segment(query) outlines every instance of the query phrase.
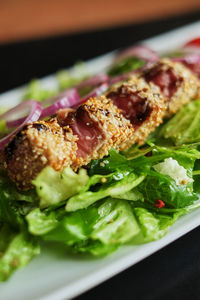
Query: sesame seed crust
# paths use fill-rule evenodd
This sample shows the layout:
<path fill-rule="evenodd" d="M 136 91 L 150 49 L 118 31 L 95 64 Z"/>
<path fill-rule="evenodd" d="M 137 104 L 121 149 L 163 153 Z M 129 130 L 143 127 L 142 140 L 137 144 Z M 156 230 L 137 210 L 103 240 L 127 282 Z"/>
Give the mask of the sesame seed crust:
<path fill-rule="evenodd" d="M 98 144 L 94 150 L 91 154 L 83 158 L 81 157 L 77 157 L 74 162 L 73 167 L 76 169 L 81 166 L 89 163 L 93 159 L 99 159 L 107 155 L 109 150 L 113 147 L 117 150 L 123 149 L 126 145 L 127 141 L 134 132 L 132 126 L 128 120 L 124 118 L 119 109 L 113 104 L 111 100 L 106 98 L 105 95 L 97 98 L 91 98 L 82 105 L 82 109 L 86 112 L 93 123 L 100 129 L 101 133 Z"/>
<path fill-rule="evenodd" d="M 181 63 L 177 62 L 173 62 L 172 60 L 166 58 L 162 58 L 164 59 L 161 59 L 152 67 L 150 69 L 158 67 L 163 71 L 172 70 L 179 80 L 179 84 L 177 84 L 177 89 L 176 91 L 170 99 L 167 99 L 167 109 L 165 113 L 165 117 L 168 118 L 172 115 L 176 113 L 182 106 L 199 97 L 200 95 L 200 82 L 196 75 L 195 75 L 186 67 Z M 149 72 L 149 70 L 148 70 L 141 73 L 139 77 L 143 77 L 145 73 Z M 151 86 L 154 86 L 155 84 L 151 82 Z M 161 92 L 159 86 L 159 92 Z"/>
<path fill-rule="evenodd" d="M 148 117 L 135 129 L 133 134 L 129 136 L 129 138 L 126 142 L 125 148 L 120 148 L 120 150 L 124 149 L 128 149 L 133 143 L 143 144 L 149 134 L 158 126 L 162 123 L 166 108 L 166 102 L 165 98 L 161 95 L 157 86 L 153 85 L 152 86 L 148 84 L 141 78 L 137 78 L 136 76 L 132 76 L 129 81 L 122 84 L 120 86 L 116 85 L 111 91 L 115 93 L 120 93 L 121 101 L 123 101 L 123 94 L 125 99 L 128 95 L 131 99 L 131 95 L 137 94 L 140 98 L 140 99 L 144 101 L 145 105 L 149 107 L 150 112 Z M 110 94 L 110 90 L 109 93 Z"/>
<path fill-rule="evenodd" d="M 56 119 L 52 119 L 48 121 L 39 121 L 26 125 L 23 130 L 18 133 L 12 140 L 5 149 L 3 154 L 4 158 L 4 166 L 7 170 L 9 176 L 16 184 L 20 189 L 25 190 L 32 188 L 32 181 L 43 168 L 48 165 L 55 169 L 56 171 L 60 171 L 64 166 L 69 166 L 74 159 L 77 147 L 76 142 L 76 137 L 74 137 L 70 128 L 68 127 L 61 128 L 58 124 Z"/>

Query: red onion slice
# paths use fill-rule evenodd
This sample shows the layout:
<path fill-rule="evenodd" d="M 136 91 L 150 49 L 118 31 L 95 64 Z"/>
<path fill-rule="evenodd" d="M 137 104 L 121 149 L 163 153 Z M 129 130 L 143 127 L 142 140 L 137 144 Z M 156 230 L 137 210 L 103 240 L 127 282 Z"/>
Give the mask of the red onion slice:
<path fill-rule="evenodd" d="M 78 93 L 76 89 L 69 89 L 65 91 L 56 96 L 53 97 L 49 99 L 48 100 L 49 103 L 55 102 L 42 110 L 40 117 L 40 119 L 50 116 L 55 114 L 58 110 L 71 107 L 80 103 L 80 98 Z M 11 121 L 8 121 L 6 124 L 8 128 L 13 128 L 20 125 L 25 119 L 26 118 L 21 118 L 19 119 Z"/>
<path fill-rule="evenodd" d="M 185 46 L 181 49 L 184 51 L 190 53 L 200 53 L 200 47 L 192 46 Z"/>
<path fill-rule="evenodd" d="M 25 118 L 21 118 L 22 121 L 20 125 L 12 132 L 11 133 L 0 140 L 0 149 L 1 149 L 10 141 L 11 137 L 23 128 L 25 124 L 33 122 L 38 120 L 40 116 L 42 111 L 42 107 L 40 103 L 34 100 L 30 100 L 22 103 L 13 108 L 0 116 L 0 120 L 6 119 L 4 120 L 6 120 L 10 118 L 16 114 L 17 112 L 21 112 L 22 109 L 28 108 L 31 110 L 30 111 L 29 115 Z M 11 121 L 9 122 L 14 122 L 15 121 Z M 9 121 L 7 121 L 8 124 Z"/>
<path fill-rule="evenodd" d="M 67 97 L 69 102 L 69 105 L 72 106 L 76 104 L 77 102 L 77 97 L 78 93 L 76 89 L 77 88 L 70 88 L 66 90 L 65 90 L 54 96 L 42 102 L 42 104 L 46 106 L 46 105 L 50 106 L 49 105 L 53 104 L 63 98 Z"/>
<path fill-rule="evenodd" d="M 190 64 L 195 64 L 200 62 L 200 52 L 198 53 L 190 53 L 186 52 L 185 54 L 184 52 L 182 57 L 175 57 L 171 59 L 174 61 Z"/>
<path fill-rule="evenodd" d="M 69 108 L 76 105 L 80 103 L 80 98 L 78 93 L 76 89 L 72 88 L 73 89 L 69 89 L 55 97 L 53 98 L 56 99 L 57 99 L 57 101 L 51 105 L 43 109 L 42 113 L 40 117 L 43 118 L 47 117 L 48 116 L 54 115 L 58 110 L 66 108 Z"/>
<path fill-rule="evenodd" d="M 101 95 L 107 90 L 109 86 L 107 82 L 105 82 L 98 87 L 91 91 L 88 95 L 81 99 L 81 103 L 85 102 L 86 101 L 90 98 L 93 97 L 97 97 Z"/>
<path fill-rule="evenodd" d="M 135 46 L 128 48 L 121 52 L 117 55 L 114 61 L 114 63 L 117 61 L 121 60 L 124 58 L 128 57 L 135 56 L 142 60 L 149 62 L 156 62 L 159 58 L 159 57 L 156 52 L 145 46 Z"/>
<path fill-rule="evenodd" d="M 77 85 L 76 86 L 77 89 L 83 88 L 88 86 L 89 87 L 94 87 L 109 80 L 109 76 L 108 75 L 104 73 L 99 73 L 101 74 L 97 74 L 91 77 L 84 80 Z"/>
<path fill-rule="evenodd" d="M 6 123 L 7 128 L 14 128 L 18 126 L 24 121 L 26 117 L 21 118 L 16 120 L 8 121 Z"/>
<path fill-rule="evenodd" d="M 78 98 L 79 96 L 78 94 L 78 90 L 85 87 L 95 87 L 102 83 L 106 82 L 109 80 L 109 76 L 107 74 L 103 73 L 99 74 L 97 74 L 91 77 L 84 80 L 78 84 L 74 86 L 75 87 L 63 91 L 57 95 L 51 98 L 44 101 L 43 100 L 43 105 L 48 105 L 53 104 L 57 101 L 61 100 L 61 99 L 66 97 L 69 98 L 69 106 L 64 106 L 67 107 L 71 107 L 77 105 L 80 100 L 80 97 L 78 102 Z M 63 106 L 60 108 L 64 108 Z"/>

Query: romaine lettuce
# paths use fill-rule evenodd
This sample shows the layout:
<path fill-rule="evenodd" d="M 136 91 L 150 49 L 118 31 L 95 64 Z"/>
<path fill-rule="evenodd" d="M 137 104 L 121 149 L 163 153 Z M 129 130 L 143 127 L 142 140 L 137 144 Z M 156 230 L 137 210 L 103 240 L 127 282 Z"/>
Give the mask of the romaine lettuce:
<path fill-rule="evenodd" d="M 50 167 L 45 167 L 40 173 L 33 182 L 36 188 L 37 193 L 39 197 L 40 207 L 43 208 L 47 207 L 51 205 L 56 204 L 65 200 L 71 196 L 79 192 L 87 183 L 89 178 L 85 169 L 79 169 L 79 173 L 75 173 L 72 169 L 68 167 L 64 168 L 61 172 L 57 172 Z"/>
<path fill-rule="evenodd" d="M 189 103 L 189 104 L 185 106 L 163 126 L 162 126 L 160 131 L 159 132 L 158 137 L 162 137 L 166 139 L 170 139 L 175 145 L 192 144 L 190 143 L 200 142 L 200 101 L 194 101 Z"/>
<path fill-rule="evenodd" d="M 133 209 L 141 229 L 140 233 L 133 239 L 133 243 L 139 244 L 148 242 L 156 240 L 162 238 L 168 231 L 171 226 L 172 226 L 179 216 L 179 213 L 165 214 L 161 214 L 150 211 L 144 208 L 138 207 L 137 207 Z"/>
<path fill-rule="evenodd" d="M 66 207 L 66 211 L 74 211 L 80 209 L 86 208 L 90 205 L 94 203 L 99 200 L 109 196 L 114 197 L 123 193 L 125 193 L 131 190 L 141 183 L 144 180 L 145 176 L 143 175 L 139 177 L 134 174 L 135 173 L 130 173 L 121 180 L 117 182 L 105 183 L 105 185 L 101 187 L 96 191 L 89 191 L 81 193 L 78 194 L 70 198 L 67 202 Z"/>
<path fill-rule="evenodd" d="M 19 268 L 23 267 L 29 263 L 33 257 L 40 253 L 40 248 L 37 239 L 26 232 L 15 233 L 6 226 L 0 229 L 0 240 L 4 240 L 4 245 L 0 244 L 0 254 L 1 252 L 0 261 L 0 281 L 7 280 L 11 275 L 11 274 Z"/>
<path fill-rule="evenodd" d="M 121 59 L 117 62 L 114 63 L 108 71 L 108 74 L 111 76 L 115 76 L 123 74 L 131 71 L 134 70 L 138 69 L 144 66 L 145 65 L 145 61 L 133 56 L 132 56 Z"/>
<path fill-rule="evenodd" d="M 110 198 L 91 206 L 86 209 L 79 210 L 71 213 L 66 213 L 66 216 L 61 220 L 56 228 L 42 237 L 46 240 L 57 241 L 63 242 L 67 245 L 72 247 L 76 251 L 88 251 L 96 255 L 107 254 L 116 249 L 120 245 L 130 241 L 133 237 L 139 233 L 140 229 L 130 206 L 127 201 L 112 199 Z"/>
<path fill-rule="evenodd" d="M 35 79 L 33 79 L 28 85 L 26 89 L 25 93 L 22 100 L 26 100 L 33 99 L 38 101 L 41 102 L 49 98 L 50 98 L 55 95 L 59 91 L 55 91 L 46 89 L 45 90 L 42 86 L 39 80 Z"/>

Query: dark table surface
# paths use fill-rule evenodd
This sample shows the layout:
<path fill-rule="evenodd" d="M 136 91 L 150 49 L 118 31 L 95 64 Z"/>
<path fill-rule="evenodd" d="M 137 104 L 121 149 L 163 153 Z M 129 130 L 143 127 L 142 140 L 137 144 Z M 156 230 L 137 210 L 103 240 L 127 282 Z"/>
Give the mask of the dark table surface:
<path fill-rule="evenodd" d="M 105 53 L 114 49 L 127 46 L 141 40 L 193 22 L 200 19 L 200 10 L 196 12 L 167 19 L 138 24 L 98 31 L 94 31 L 78 34 L 69 35 L 29 41 L 10 44 L 0 45 L 0 67 L 1 71 L 0 88 L 1 92 L 22 84 L 35 77 L 41 77 L 71 65 L 78 60 L 85 60 Z M 156 253 L 111 279 L 95 288 L 76 298 L 76 300 L 103 300 L 117 299 L 136 300 L 154 300 L 165 299 L 200 300 L 200 228 L 198 228 Z"/>

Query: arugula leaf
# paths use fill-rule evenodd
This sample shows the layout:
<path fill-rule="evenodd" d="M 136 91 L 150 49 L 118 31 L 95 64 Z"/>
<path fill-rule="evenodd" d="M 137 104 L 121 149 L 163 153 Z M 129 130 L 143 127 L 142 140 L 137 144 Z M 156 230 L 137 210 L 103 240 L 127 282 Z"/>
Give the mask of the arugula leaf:
<path fill-rule="evenodd" d="M 191 184 L 177 185 L 173 179 L 166 175 L 160 174 L 152 170 L 142 183 L 138 186 L 138 190 L 143 194 L 145 200 L 153 203 L 157 200 L 160 199 L 170 206 L 177 208 L 181 208 L 192 204 L 196 199 L 197 201 L 198 197 L 192 190 Z"/>
<path fill-rule="evenodd" d="M 111 149 L 109 152 L 109 156 L 99 160 L 92 160 L 90 164 L 89 173 L 90 176 L 97 174 L 99 174 L 103 175 L 108 174 L 112 172 L 121 171 L 130 171 L 133 169 L 129 167 L 127 159 L 122 155 L 115 150 L 116 149 Z"/>
<path fill-rule="evenodd" d="M 0 229 L 0 258 L 5 250 L 6 250 L 7 246 L 12 239 L 14 237 L 15 233 L 8 224 L 4 223 L 5 224 L 1 224 Z"/>
<path fill-rule="evenodd" d="M 199 159 L 195 161 L 193 173 L 194 176 L 193 177 L 194 181 L 193 186 L 195 192 L 199 194 L 200 194 L 200 171 L 199 173 L 200 167 L 200 159 Z"/>
<path fill-rule="evenodd" d="M 23 216 L 27 214 L 37 203 L 38 198 L 34 190 L 25 192 L 19 191 L 18 191 L 16 187 L 10 180 L 7 175 L 4 171 L 0 170 L 0 221 L 6 223 L 15 228 L 25 227 Z"/>
<path fill-rule="evenodd" d="M 0 181 L 0 221 L 3 222 L 4 222 L 15 228 L 18 228 L 24 225 L 24 221 L 20 213 L 17 208 L 16 201 L 12 198 L 10 198 L 9 193 L 8 195 L 2 186 Z"/>

